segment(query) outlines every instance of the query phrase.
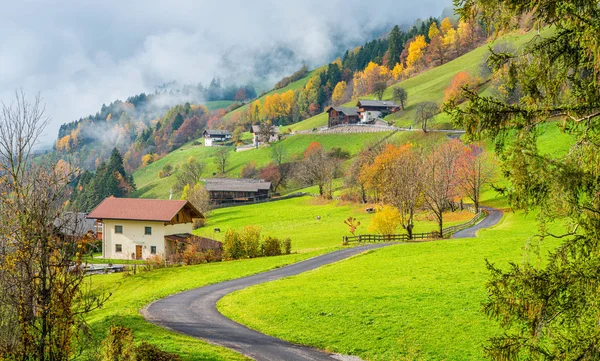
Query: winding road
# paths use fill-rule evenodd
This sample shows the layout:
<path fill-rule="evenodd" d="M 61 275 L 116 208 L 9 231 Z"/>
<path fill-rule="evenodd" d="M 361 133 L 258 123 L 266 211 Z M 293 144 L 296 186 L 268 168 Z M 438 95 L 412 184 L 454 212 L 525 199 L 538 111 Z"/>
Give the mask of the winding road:
<path fill-rule="evenodd" d="M 482 229 L 487 228 L 495 225 L 502 219 L 503 213 L 501 210 L 495 208 L 483 206 L 480 208 L 489 214 L 485 217 L 482 221 L 471 227 L 455 233 L 452 236 L 452 238 L 472 238 L 476 237 L 476 232 Z"/>
<path fill-rule="evenodd" d="M 227 318 L 217 311 L 216 302 L 229 293 L 258 284 L 292 276 L 352 257 L 366 251 L 380 248 L 390 245 L 390 243 L 383 244 L 372 244 L 344 249 L 326 254 L 270 271 L 250 276 L 203 287 L 181 293 L 156 301 L 142 310 L 142 314 L 150 322 L 177 332 L 205 340 L 210 343 L 229 348 L 258 361 L 284 361 L 358 360 L 358 358 L 330 354 L 307 346 L 298 345 L 272 337 L 250 329 Z M 473 237 L 476 231 L 496 224 L 502 217 L 502 211 L 485 207 L 489 214 L 484 220 L 473 227 L 454 234 L 456 238 Z"/>

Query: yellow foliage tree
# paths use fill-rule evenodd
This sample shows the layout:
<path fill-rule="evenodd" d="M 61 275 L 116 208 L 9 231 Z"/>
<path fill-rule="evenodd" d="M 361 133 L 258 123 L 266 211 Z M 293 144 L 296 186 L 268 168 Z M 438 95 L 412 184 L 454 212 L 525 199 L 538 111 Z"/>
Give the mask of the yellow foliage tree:
<path fill-rule="evenodd" d="M 397 63 L 391 72 L 393 79 L 397 81 L 400 80 L 403 74 L 405 69 L 402 63 L 400 62 L 398 63 Z"/>
<path fill-rule="evenodd" d="M 419 68 L 422 59 L 423 59 L 427 45 L 424 35 L 419 35 L 409 44 L 408 54 L 406 62 L 407 64 L 407 68 Z"/>
<path fill-rule="evenodd" d="M 347 89 L 347 84 L 345 81 L 341 81 L 336 84 L 336 85 L 333 91 L 332 96 L 332 102 L 336 105 L 338 105 L 342 103 L 345 97 L 345 93 Z"/>
<path fill-rule="evenodd" d="M 384 235 L 394 235 L 401 222 L 401 216 L 397 208 L 386 205 L 379 211 L 375 214 L 369 225 L 369 231 L 378 233 Z"/>
<path fill-rule="evenodd" d="M 71 137 L 70 135 L 66 135 L 58 140 L 56 144 L 56 149 L 60 151 L 69 151 L 70 149 L 70 143 Z"/>
<path fill-rule="evenodd" d="M 373 62 L 370 62 L 365 69 L 361 72 L 356 72 L 354 75 L 354 97 L 358 97 L 368 93 L 372 93 L 375 89 L 375 84 L 382 82 L 387 82 L 391 76 L 390 71 L 387 67 Z"/>
<path fill-rule="evenodd" d="M 457 31 L 454 29 L 452 28 L 446 32 L 443 38 L 443 41 L 445 45 L 451 46 L 453 45 L 457 42 L 458 38 Z"/>
<path fill-rule="evenodd" d="M 142 165 L 145 166 L 146 166 L 152 163 L 157 160 L 158 156 L 155 154 L 149 153 L 151 154 L 147 154 L 142 157 Z"/>
<path fill-rule="evenodd" d="M 440 32 L 439 30 L 436 22 L 432 22 L 428 31 L 428 35 L 429 39 L 433 39 L 436 36 L 440 34 Z"/>
<path fill-rule="evenodd" d="M 441 29 L 442 34 L 446 34 L 450 29 L 453 29 L 452 23 L 448 17 L 447 17 L 443 19 L 440 27 Z"/>
<path fill-rule="evenodd" d="M 248 108 L 248 112 L 247 117 L 252 123 L 259 123 L 262 118 L 263 108 L 262 103 L 258 100 L 257 100 L 250 104 Z"/>

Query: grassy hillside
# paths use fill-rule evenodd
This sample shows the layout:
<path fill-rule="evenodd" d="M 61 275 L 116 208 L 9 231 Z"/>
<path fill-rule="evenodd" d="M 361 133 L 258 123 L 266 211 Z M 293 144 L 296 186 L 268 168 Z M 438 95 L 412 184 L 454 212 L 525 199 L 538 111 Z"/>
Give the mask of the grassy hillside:
<path fill-rule="evenodd" d="M 156 162 L 138 170 L 133 175 L 137 190 L 133 195 L 134 197 L 149 198 L 168 198 L 169 192 L 175 181 L 175 175 L 165 178 L 159 178 L 158 174 L 167 163 L 177 168 L 184 164 L 191 156 L 207 165 L 202 176 L 211 178 L 216 169 L 214 162 L 214 155 L 218 147 L 205 147 L 203 143 L 192 142 L 170 153 Z M 367 133 L 365 134 L 339 134 L 317 135 L 302 135 L 289 137 L 281 141 L 290 156 L 303 153 L 309 144 L 314 141 L 320 142 L 327 149 L 339 147 L 349 151 L 352 155 L 357 153 L 365 144 L 375 141 L 384 137 L 390 133 Z M 263 166 L 269 163 L 271 151 L 267 146 L 262 148 L 239 152 L 231 150 L 230 161 L 227 174 L 233 177 L 238 177 L 243 166 L 253 161 L 259 166 Z"/>
<path fill-rule="evenodd" d="M 294 277 L 257 286 L 227 296 L 218 303 L 219 310 L 229 317 L 252 328 L 286 340 L 346 354 L 355 354 L 366 360 L 397 360 L 410 355 L 417 360 L 483 360 L 482 345 L 486 339 L 499 331 L 497 324 L 487 319 L 480 309 L 486 297 L 485 283 L 489 275 L 485 267 L 485 259 L 506 266 L 511 261 L 518 262 L 526 257 L 534 261 L 538 258 L 537 247 L 542 258 L 560 241 L 548 240 L 541 244 L 528 239 L 536 232 L 535 216 L 510 213 L 495 228 L 480 232 L 479 238 L 394 246 L 376 251 Z"/>
<path fill-rule="evenodd" d="M 486 44 L 445 64 L 431 69 L 413 77 L 395 84 L 388 88 L 384 93 L 383 100 L 392 100 L 392 87 L 400 86 L 406 89 L 408 94 L 408 105 L 405 110 L 391 115 L 385 118 L 399 126 L 408 126 L 413 124 L 417 104 L 427 101 L 432 101 L 442 105 L 444 98 L 444 90 L 450 83 L 453 77 L 459 72 L 466 71 L 475 76 L 479 76 L 482 63 L 489 50 L 490 44 Z M 322 113 L 288 127 L 292 130 L 308 130 L 318 127 L 327 125 L 327 113 Z M 491 44 L 507 42 L 517 47 L 530 40 L 534 36 L 533 32 L 523 35 L 507 35 Z M 440 114 L 431 124 L 438 128 L 451 128 L 450 119 L 444 114 Z M 367 95 L 360 98 L 367 99 L 374 99 L 374 95 Z M 345 105 L 353 107 L 356 103 L 355 99 Z"/>
<path fill-rule="evenodd" d="M 202 105 L 204 105 L 207 107 L 209 111 L 213 111 L 219 109 L 224 109 L 228 107 L 232 104 L 233 104 L 233 101 L 227 100 L 224 100 L 220 101 L 210 101 L 206 102 Z"/>

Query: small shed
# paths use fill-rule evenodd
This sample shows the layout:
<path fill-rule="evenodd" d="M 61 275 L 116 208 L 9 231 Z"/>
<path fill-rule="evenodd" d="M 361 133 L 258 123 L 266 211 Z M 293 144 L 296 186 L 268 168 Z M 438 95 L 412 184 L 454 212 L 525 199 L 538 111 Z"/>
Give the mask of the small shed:
<path fill-rule="evenodd" d="M 328 127 L 330 127 L 342 124 L 355 124 L 359 122 L 359 116 L 358 112 L 359 108 L 355 107 L 350 108 L 348 107 L 338 107 L 332 106 L 325 109 L 328 114 Z"/>
<path fill-rule="evenodd" d="M 271 195 L 271 182 L 257 179 L 229 178 L 212 178 L 206 180 L 205 189 L 209 194 L 210 199 L 213 204 L 236 203 L 242 203 L 269 199 Z"/>

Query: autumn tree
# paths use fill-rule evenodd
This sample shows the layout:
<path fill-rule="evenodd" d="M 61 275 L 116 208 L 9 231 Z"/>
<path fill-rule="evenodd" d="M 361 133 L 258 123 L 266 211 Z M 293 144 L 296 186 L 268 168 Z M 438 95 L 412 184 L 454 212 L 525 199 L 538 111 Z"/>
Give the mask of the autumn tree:
<path fill-rule="evenodd" d="M 405 111 L 405 106 L 407 102 L 408 95 L 406 90 L 399 86 L 397 86 L 393 88 L 393 92 L 392 96 L 394 101 L 395 102 L 400 105 L 401 109 Z"/>
<path fill-rule="evenodd" d="M 407 68 L 413 68 L 417 70 L 417 71 L 421 69 L 422 65 L 422 61 L 424 57 L 427 45 L 424 35 L 417 35 L 414 40 L 410 42 L 408 49 L 408 54 L 407 58 L 406 63 Z"/>
<path fill-rule="evenodd" d="M 209 193 L 205 189 L 202 183 L 199 182 L 193 185 L 188 184 L 183 188 L 182 192 L 181 199 L 189 201 L 194 207 L 204 215 L 206 215 L 211 209 L 211 203 Z"/>
<path fill-rule="evenodd" d="M 446 108 L 457 124 L 466 129 L 470 138 L 488 137 L 497 141 L 496 148 L 509 184 L 506 190 L 511 205 L 514 209 L 539 210 L 540 236 L 556 238 L 561 244 L 551 250 L 547 260 L 535 265 L 526 260 L 507 266 L 488 263 L 490 277 L 486 285 L 488 296 L 483 308 L 490 317 L 499 321 L 503 329 L 488 340 L 484 350 L 487 357 L 493 360 L 594 360 L 600 358 L 598 319 L 600 312 L 600 185 L 598 181 L 600 94 L 600 47 L 598 39 L 600 13 L 597 1 L 508 1 L 496 2 L 469 0 L 461 2 L 459 12 L 464 19 L 476 16 L 497 32 L 513 31 L 522 17 L 532 17 L 552 30 L 521 46 L 518 50 L 492 54 L 488 61 L 494 72 L 505 71 L 509 82 L 519 87 L 522 93 L 517 102 L 510 103 L 496 97 L 466 89 L 462 95 L 469 101 L 460 105 L 450 100 Z M 537 134 L 557 119 L 561 119 L 560 129 L 573 137 L 567 152 L 561 157 L 539 150 Z M 568 227 L 548 229 L 546 222 L 557 220 Z"/>
<path fill-rule="evenodd" d="M 385 83 L 389 80 L 390 76 L 390 71 L 384 66 L 379 65 L 371 61 L 364 70 L 365 71 L 355 73 L 353 78 L 354 90 L 354 97 L 358 97 L 366 94 L 375 92 L 376 84 L 381 83 Z"/>
<path fill-rule="evenodd" d="M 79 218 L 67 213 L 65 208 L 71 180 L 75 175 L 73 166 L 57 168 L 55 164 L 48 164 L 40 160 L 34 160 L 34 149 L 49 122 L 39 96 L 30 103 L 22 92 L 17 92 L 14 103 L 8 104 L 2 103 L 0 113 L 0 217 L 0 359 L 9 360 L 68 361 L 82 351 L 84 340 L 80 330 L 85 327 L 85 315 L 102 305 L 107 296 L 100 287 L 91 292 L 91 279 L 85 275 L 82 256 L 93 240 L 82 231 Z"/>
<path fill-rule="evenodd" d="M 423 173 L 423 198 L 426 208 L 433 214 L 437 221 L 438 225 L 438 231 L 443 237 L 443 227 L 444 211 L 450 208 L 452 202 L 456 201 L 459 194 L 457 183 L 458 181 L 458 170 L 457 166 L 459 158 L 461 154 L 462 143 L 458 140 L 454 139 L 432 149 L 430 153 L 424 158 Z"/>
<path fill-rule="evenodd" d="M 215 154 L 214 163 L 217 169 L 220 174 L 225 174 L 227 170 L 228 164 L 229 166 L 230 153 L 230 149 L 227 147 L 219 147 Z"/>
<path fill-rule="evenodd" d="M 242 138 L 244 130 L 241 126 L 237 126 L 232 133 L 232 140 L 234 144 L 238 145 L 242 144 Z"/>
<path fill-rule="evenodd" d="M 432 102 L 423 102 L 416 105 L 415 124 L 418 125 L 420 124 L 422 126 L 423 132 L 427 133 L 427 124 L 433 117 L 439 113 L 439 107 L 436 103 Z"/>
<path fill-rule="evenodd" d="M 355 156 L 353 161 L 347 172 L 345 179 L 345 185 L 347 190 L 351 190 L 358 187 L 359 193 L 359 200 L 363 203 L 367 203 L 367 184 L 370 178 L 361 176 L 366 168 L 370 166 L 375 160 L 378 154 L 382 151 L 385 144 L 377 141 L 376 143 L 368 144 L 360 150 L 358 154 Z"/>
<path fill-rule="evenodd" d="M 240 172 L 240 177 L 243 178 L 254 178 L 257 176 L 258 172 L 256 167 L 256 163 L 255 161 L 251 161 L 251 162 L 245 164 L 241 171 Z"/>
<path fill-rule="evenodd" d="M 493 158 L 478 145 L 473 144 L 463 147 L 463 153 L 460 157 L 457 163 L 457 185 L 462 195 L 467 196 L 473 203 L 477 213 L 480 209 L 480 198 L 482 187 L 488 184 L 492 181 L 495 174 L 495 163 Z"/>
<path fill-rule="evenodd" d="M 375 214 L 370 223 L 368 227 L 369 231 L 378 233 L 382 235 L 394 235 L 396 231 L 400 225 L 400 215 L 399 211 L 395 208 L 390 206 L 383 206 L 382 209 L 378 210 Z"/>
<path fill-rule="evenodd" d="M 461 102 L 465 100 L 462 97 L 462 92 L 463 88 L 468 87 L 474 89 L 481 81 L 477 78 L 471 75 L 465 71 L 461 71 L 454 76 L 451 82 L 444 92 L 444 100 L 447 101 L 452 100 L 456 102 Z"/>
<path fill-rule="evenodd" d="M 297 174 L 300 180 L 308 184 L 313 184 L 318 186 L 319 190 L 319 195 L 329 198 L 331 197 L 332 187 L 332 182 L 338 169 L 339 161 L 335 159 L 330 158 L 319 142 L 312 142 L 307 148 L 305 152 L 302 161 L 299 162 Z"/>
<path fill-rule="evenodd" d="M 338 105 L 343 103 L 346 97 L 347 83 L 344 81 L 339 81 L 341 82 L 337 83 L 333 91 L 332 96 L 332 101 L 334 105 Z"/>
<path fill-rule="evenodd" d="M 272 137 L 276 134 L 275 131 L 274 127 L 269 119 L 265 121 L 260 123 L 259 125 L 258 136 L 259 140 L 265 143 L 270 143 Z"/>

